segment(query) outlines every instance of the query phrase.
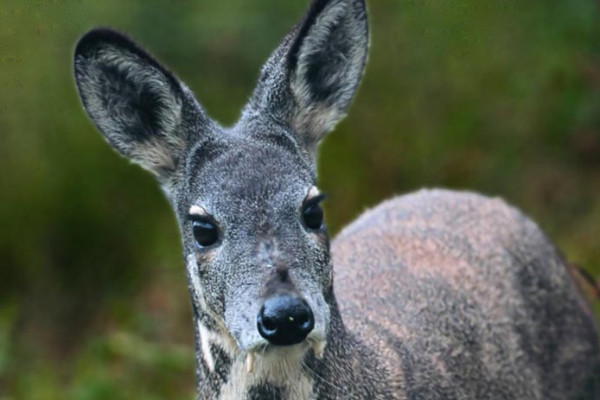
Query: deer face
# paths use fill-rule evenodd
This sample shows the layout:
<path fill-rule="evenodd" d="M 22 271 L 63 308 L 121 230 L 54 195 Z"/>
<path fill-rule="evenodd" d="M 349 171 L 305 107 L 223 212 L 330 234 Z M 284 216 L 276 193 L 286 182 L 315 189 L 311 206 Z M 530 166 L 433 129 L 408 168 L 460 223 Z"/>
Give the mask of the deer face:
<path fill-rule="evenodd" d="M 273 344 L 281 346 L 299 344 L 307 338 L 316 343 L 325 340 L 329 311 L 323 296 L 332 286 L 332 273 L 329 258 L 329 245 L 320 203 L 323 197 L 315 186 L 314 171 L 299 153 L 293 141 L 286 139 L 286 132 L 279 132 L 273 141 L 267 136 L 257 139 L 247 132 L 248 124 L 242 123 L 219 139 L 197 145 L 191 152 L 188 162 L 186 176 L 176 200 L 192 291 L 199 309 L 204 310 L 226 328 L 244 352 Z M 275 130 L 267 124 L 250 124 L 250 130 L 260 127 L 260 132 Z"/>
<path fill-rule="evenodd" d="M 366 13 L 363 1 L 335 0 L 316 0 L 302 22 L 284 40 L 265 65 L 256 89 L 239 122 L 232 128 L 223 128 L 208 117 L 189 89 L 153 58 L 123 35 L 104 29 L 91 31 L 80 40 L 75 51 L 75 78 L 84 106 L 97 127 L 116 150 L 156 175 L 176 211 L 182 232 L 193 303 L 200 328 L 229 338 L 233 348 L 247 352 L 266 346 L 306 348 L 308 342 L 323 343 L 327 334 L 330 307 L 325 300 L 332 289 L 332 272 L 329 257 L 329 246 L 320 204 L 322 196 L 316 186 L 316 151 L 319 142 L 345 114 L 357 88 L 365 66 L 368 44 Z"/>

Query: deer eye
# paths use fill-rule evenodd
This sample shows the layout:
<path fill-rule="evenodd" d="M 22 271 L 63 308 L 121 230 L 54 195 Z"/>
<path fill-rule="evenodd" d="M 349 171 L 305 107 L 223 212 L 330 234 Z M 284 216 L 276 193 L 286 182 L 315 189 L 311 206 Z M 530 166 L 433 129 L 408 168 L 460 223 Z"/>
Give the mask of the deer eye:
<path fill-rule="evenodd" d="M 218 228 L 215 223 L 203 218 L 199 218 L 194 220 L 192 224 L 193 230 L 193 234 L 197 245 L 201 248 L 208 247 L 215 244 L 219 239 L 219 233 Z"/>
<path fill-rule="evenodd" d="M 323 209 L 320 203 L 324 198 L 324 196 L 318 196 L 317 198 L 309 200 L 305 205 L 302 212 L 302 216 L 304 223 L 309 229 L 314 230 L 318 230 L 322 228 L 323 224 L 324 215 L 323 214 Z"/>

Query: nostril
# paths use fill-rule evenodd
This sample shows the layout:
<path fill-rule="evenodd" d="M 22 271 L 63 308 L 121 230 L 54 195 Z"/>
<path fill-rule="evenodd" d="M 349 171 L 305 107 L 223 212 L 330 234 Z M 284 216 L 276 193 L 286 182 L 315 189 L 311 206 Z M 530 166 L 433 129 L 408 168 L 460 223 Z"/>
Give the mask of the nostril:
<path fill-rule="evenodd" d="M 257 328 L 260 334 L 272 344 L 281 345 L 290 345 L 302 342 L 314 327 L 314 317 L 309 305 L 306 301 L 297 297 L 288 295 L 276 296 L 266 300 L 257 317 Z"/>
<path fill-rule="evenodd" d="M 313 329 L 314 325 L 314 318 L 312 314 L 312 311 L 301 316 L 297 321 L 298 326 L 303 330 L 309 332 Z"/>
<path fill-rule="evenodd" d="M 297 319 L 295 320 L 298 325 L 301 326 L 305 325 L 308 321 L 308 313 L 303 313 L 295 318 Z"/>
<path fill-rule="evenodd" d="M 310 332 L 314 326 L 314 318 L 312 312 L 306 303 L 305 305 L 306 307 L 300 310 L 297 314 L 294 319 L 295 324 L 297 325 L 299 329 L 304 330 Z"/>
<path fill-rule="evenodd" d="M 264 306 L 263 306 L 259 315 L 259 324 L 260 326 L 261 324 L 265 331 L 275 331 L 277 328 L 277 321 L 269 316 L 265 315 L 264 310 Z"/>

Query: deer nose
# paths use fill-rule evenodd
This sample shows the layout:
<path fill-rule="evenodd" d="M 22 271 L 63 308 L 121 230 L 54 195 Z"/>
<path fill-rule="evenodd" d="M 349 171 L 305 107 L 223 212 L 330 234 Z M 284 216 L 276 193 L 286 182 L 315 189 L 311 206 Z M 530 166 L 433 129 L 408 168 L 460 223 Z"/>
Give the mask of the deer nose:
<path fill-rule="evenodd" d="M 288 295 L 279 295 L 266 300 L 257 317 L 257 327 L 259 332 L 262 337 L 268 340 L 271 344 L 284 346 L 296 344 L 302 342 L 312 330 L 314 326 L 314 318 L 312 310 L 306 301 L 297 297 Z"/>

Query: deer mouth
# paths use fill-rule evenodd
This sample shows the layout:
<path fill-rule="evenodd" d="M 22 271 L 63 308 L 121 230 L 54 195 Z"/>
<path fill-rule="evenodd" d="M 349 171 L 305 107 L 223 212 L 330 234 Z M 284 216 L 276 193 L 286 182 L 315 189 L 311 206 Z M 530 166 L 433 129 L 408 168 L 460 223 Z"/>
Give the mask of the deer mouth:
<path fill-rule="evenodd" d="M 292 362 L 296 359 L 301 362 L 306 353 L 311 350 L 316 357 L 322 360 L 327 343 L 325 339 L 319 335 L 310 335 L 307 339 L 300 343 L 289 346 L 280 346 L 267 343 L 261 343 L 254 346 L 247 351 L 245 362 L 247 373 L 251 374 L 255 371 L 257 363 L 271 363 L 281 361 L 285 361 Z"/>

